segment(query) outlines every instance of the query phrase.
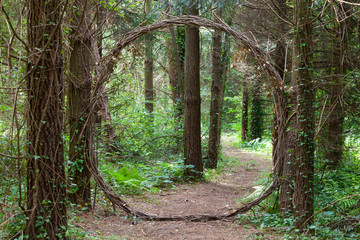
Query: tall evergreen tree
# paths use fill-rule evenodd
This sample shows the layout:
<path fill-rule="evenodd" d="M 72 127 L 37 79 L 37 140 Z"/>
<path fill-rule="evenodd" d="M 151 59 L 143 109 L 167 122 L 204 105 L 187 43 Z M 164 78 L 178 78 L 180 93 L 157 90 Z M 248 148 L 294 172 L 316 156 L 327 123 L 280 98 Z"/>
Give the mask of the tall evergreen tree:
<path fill-rule="evenodd" d="M 241 128 L 241 139 L 242 141 L 246 141 L 248 138 L 248 115 L 249 99 L 249 95 L 248 82 L 247 84 L 248 78 L 247 80 L 248 75 L 246 73 L 242 85 L 242 101 Z"/>
<path fill-rule="evenodd" d="M 101 97 L 98 102 L 96 111 L 101 115 L 96 117 L 95 122 L 96 127 L 100 127 L 102 123 L 104 129 L 106 140 L 106 145 L 108 152 L 113 150 L 112 144 L 116 137 L 116 134 L 113 126 L 112 121 L 111 113 L 109 107 L 109 99 L 108 94 L 105 87 L 105 84 L 102 84 L 101 89 Z M 95 61 L 99 62 L 103 55 L 103 38 L 105 27 L 107 20 L 108 20 L 106 16 L 109 11 L 100 4 L 97 4 L 97 17 L 96 21 L 97 29 L 97 44 L 94 43 L 92 53 L 95 58 Z M 99 72 L 99 66 L 95 66 L 95 71 Z"/>
<path fill-rule="evenodd" d="M 71 202 L 89 206 L 90 200 L 90 184 L 91 174 L 89 169 L 90 159 L 94 154 L 92 153 L 93 149 L 93 126 L 94 118 L 90 113 L 91 77 L 92 65 L 94 64 L 92 52 L 92 41 L 94 41 L 92 34 L 91 20 L 89 19 L 90 11 L 90 7 L 87 0 L 76 0 L 74 3 L 74 9 L 72 13 L 72 31 L 70 37 L 71 49 L 68 90 L 67 94 L 68 106 L 68 115 L 70 130 L 70 134 L 69 157 L 70 161 L 69 170 L 69 176 L 72 189 L 70 196 Z"/>
<path fill-rule="evenodd" d="M 219 132 L 218 134 L 220 124 L 221 98 L 221 91 L 223 82 L 222 73 L 222 64 L 221 60 L 222 51 L 221 47 L 222 43 L 222 34 L 219 30 L 214 32 L 213 41 L 212 64 L 212 75 L 211 92 L 210 115 L 209 132 L 208 149 L 207 160 L 204 165 L 209 168 L 216 169 L 217 165 L 219 145 L 220 145 Z"/>
<path fill-rule="evenodd" d="M 262 81 L 258 76 L 252 83 L 251 101 L 250 120 L 250 139 L 252 140 L 261 138 L 263 134 L 263 120 L 264 122 L 263 115 L 263 102 L 261 94 L 262 85 Z"/>
<path fill-rule="evenodd" d="M 329 110 L 329 114 L 327 128 L 327 150 L 325 153 L 325 157 L 327 161 L 327 165 L 333 168 L 338 167 L 341 162 L 343 155 L 344 141 L 343 130 L 344 120 L 345 118 L 344 105 L 342 101 L 343 81 L 344 75 L 346 72 L 345 55 L 348 42 L 348 27 L 347 25 L 349 16 L 347 14 L 345 6 L 341 3 L 334 3 L 332 0 L 331 13 L 331 24 L 333 27 L 332 31 L 331 46 L 330 73 L 331 78 L 329 83 L 330 101 L 331 106 Z"/>
<path fill-rule="evenodd" d="M 294 7 L 294 20 L 295 24 L 294 35 L 294 57 L 298 64 L 295 75 L 298 87 L 297 118 L 297 146 L 295 151 L 296 161 L 295 181 L 293 203 L 294 201 L 294 210 L 295 226 L 302 229 L 311 224 L 313 221 L 312 217 L 314 209 L 314 182 L 313 184 L 314 175 L 314 112 L 315 90 L 313 84 L 313 68 L 312 64 L 313 58 L 311 48 L 312 44 L 311 13 L 312 0 L 296 0 Z"/>
<path fill-rule="evenodd" d="M 29 239 L 64 239 L 67 227 L 66 206 L 66 187 L 63 150 L 64 146 L 63 139 L 63 76 L 62 69 L 63 63 L 61 53 L 62 49 L 61 20 L 62 0 L 49 1 L 43 0 L 29 0 L 27 21 L 28 27 L 28 47 L 29 45 L 27 72 L 28 106 L 27 183 L 27 220 L 25 232 Z"/>
<path fill-rule="evenodd" d="M 201 149 L 201 129 L 200 120 L 201 116 L 200 111 L 201 102 L 200 93 L 200 49 L 199 28 L 197 27 L 187 26 L 185 32 L 185 81 L 184 79 L 185 87 L 185 97 L 184 120 L 184 150 L 185 164 L 194 166 L 193 172 L 190 168 L 184 173 L 189 176 L 198 177 L 202 177 L 203 167 Z M 195 0 L 190 3 L 188 11 L 188 15 L 198 15 L 198 8 L 197 1 Z"/>
<path fill-rule="evenodd" d="M 145 84 L 145 109 L 146 109 L 148 113 L 152 113 L 154 109 L 154 96 L 153 75 L 153 70 L 154 66 L 153 56 L 152 35 L 153 34 L 148 34 L 146 37 L 146 43 L 144 68 Z M 145 10 L 147 17 L 149 16 L 151 11 L 152 5 L 152 0 L 146 0 L 145 9 Z"/>
<path fill-rule="evenodd" d="M 295 110 L 290 107 L 295 105 L 287 103 L 290 101 L 294 100 L 290 97 L 286 102 L 285 109 L 287 107 L 286 116 L 278 116 L 275 110 L 274 112 L 273 129 L 273 154 L 272 154 L 274 170 L 281 182 L 280 196 L 279 199 L 280 201 L 279 206 L 280 212 L 285 213 L 292 210 L 293 183 L 293 176 L 292 171 L 294 160 L 293 153 L 295 137 L 293 127 L 295 126 L 291 120 L 292 127 L 285 132 L 283 138 L 279 138 L 279 131 L 281 118 L 288 118 L 287 113 L 292 110 Z M 286 78 L 285 74 L 287 53 L 286 55 L 286 35 L 288 28 L 287 24 L 281 19 L 277 17 L 276 24 L 277 27 L 275 31 L 277 36 L 275 52 L 275 66 L 280 75 L 285 83 Z M 288 11 L 288 7 L 285 0 L 276 0 L 277 7 L 276 9 L 278 16 L 287 15 Z"/>

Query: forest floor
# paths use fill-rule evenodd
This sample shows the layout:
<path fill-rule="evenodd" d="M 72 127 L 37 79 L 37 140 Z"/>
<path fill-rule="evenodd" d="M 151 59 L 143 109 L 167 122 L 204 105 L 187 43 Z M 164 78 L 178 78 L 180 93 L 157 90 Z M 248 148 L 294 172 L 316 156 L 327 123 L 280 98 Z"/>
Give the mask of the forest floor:
<path fill-rule="evenodd" d="M 231 160 L 231 164 L 225 166 L 225 169 L 211 180 L 206 182 L 198 182 L 191 184 L 180 184 L 176 186 L 176 189 L 164 190 L 158 193 L 152 194 L 148 193 L 140 196 L 129 196 L 124 198 L 130 205 L 138 210 L 148 213 L 162 215 L 216 214 L 223 214 L 231 212 L 240 206 L 239 200 L 248 193 L 254 191 L 254 182 L 259 179 L 261 173 L 267 173 L 270 171 L 271 161 L 269 157 L 263 154 L 245 152 L 232 146 L 231 142 L 235 140 L 228 138 L 224 138 L 222 142 L 223 148 L 223 153 Z M 246 221 L 239 222 L 233 219 L 219 221 L 199 222 L 190 222 L 186 221 L 170 222 L 136 221 L 135 225 L 133 219 L 126 218 L 122 213 L 115 214 L 109 210 L 100 207 L 91 212 L 80 214 L 78 221 L 74 225 L 83 229 L 89 234 L 93 236 L 97 239 L 146 239 L 150 240 L 154 239 L 163 239 L 167 240 L 174 239 L 204 239 L 209 240 L 214 239 L 280 239 L 275 233 L 257 229 L 250 223 Z"/>

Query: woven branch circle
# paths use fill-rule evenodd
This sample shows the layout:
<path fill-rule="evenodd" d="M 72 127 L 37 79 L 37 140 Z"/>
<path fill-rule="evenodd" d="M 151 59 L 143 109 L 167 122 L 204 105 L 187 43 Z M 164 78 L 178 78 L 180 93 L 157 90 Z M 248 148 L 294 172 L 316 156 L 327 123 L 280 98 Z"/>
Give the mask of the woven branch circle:
<path fill-rule="evenodd" d="M 274 101 L 276 114 L 279 122 L 278 133 L 279 138 L 284 137 L 286 122 L 286 99 L 284 95 L 284 82 L 265 52 L 253 41 L 240 32 L 230 27 L 215 15 L 217 22 L 197 16 L 185 16 L 172 18 L 156 22 L 150 25 L 138 28 L 125 34 L 118 39 L 115 46 L 98 64 L 98 75 L 96 76 L 95 83 L 92 93 L 92 110 L 94 110 L 98 100 L 101 95 L 104 88 L 102 86 L 113 72 L 117 62 L 117 57 L 124 48 L 140 37 L 154 31 L 167 28 L 176 25 L 181 25 L 201 27 L 222 31 L 232 36 L 242 44 L 249 49 L 260 66 L 267 72 L 269 76 L 268 80 L 272 90 Z M 140 212 L 132 208 L 112 189 L 110 185 L 105 182 L 98 169 L 95 157 L 92 157 L 90 169 L 95 180 L 106 196 L 112 203 L 120 208 L 128 214 L 144 219 L 163 221 L 171 221 L 188 220 L 192 221 L 215 220 L 223 219 L 228 217 L 232 217 L 245 212 L 257 205 L 274 191 L 279 185 L 279 180 L 275 177 L 272 184 L 260 197 L 231 213 L 215 215 L 208 215 L 168 216 L 161 216 L 150 214 Z"/>

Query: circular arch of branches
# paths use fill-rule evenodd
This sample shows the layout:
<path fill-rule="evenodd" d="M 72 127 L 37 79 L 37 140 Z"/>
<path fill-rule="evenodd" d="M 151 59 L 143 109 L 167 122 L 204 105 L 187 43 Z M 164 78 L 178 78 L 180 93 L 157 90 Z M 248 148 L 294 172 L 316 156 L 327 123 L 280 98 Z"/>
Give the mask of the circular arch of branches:
<path fill-rule="evenodd" d="M 99 68 L 92 94 L 92 110 L 94 110 L 97 101 L 101 95 L 103 90 L 102 86 L 113 72 L 118 61 L 118 57 L 123 49 L 140 37 L 153 31 L 167 28 L 176 25 L 182 25 L 208 28 L 222 31 L 232 36 L 247 48 L 248 48 L 263 70 L 267 72 L 269 84 L 271 87 L 275 108 L 275 112 L 277 119 L 278 142 L 285 136 L 286 116 L 286 103 L 284 93 L 284 82 L 266 54 L 256 43 L 248 38 L 243 34 L 233 29 L 226 24 L 218 17 L 214 15 L 217 22 L 197 16 L 192 16 L 188 15 L 180 17 L 172 17 L 169 19 L 159 21 L 147 26 L 141 27 L 127 33 L 118 39 L 117 43 L 113 49 L 105 56 L 101 60 L 98 64 Z M 272 193 L 279 185 L 279 180 L 274 178 L 272 185 L 259 197 L 233 212 L 225 214 L 213 215 L 204 214 L 202 215 L 194 215 L 176 216 L 172 215 L 166 216 L 162 216 L 144 213 L 130 207 L 112 188 L 102 177 L 97 167 L 95 157 L 92 157 L 90 169 L 95 181 L 102 190 L 107 198 L 116 206 L 120 208 L 126 213 L 135 217 L 146 220 L 165 221 L 179 221 L 183 220 L 196 221 L 201 221 L 218 220 L 226 218 L 233 217 L 246 212 L 258 204 Z M 282 155 L 279 147 L 276 147 L 274 156 L 277 156 L 278 160 L 275 159 L 275 164 L 279 161 Z"/>

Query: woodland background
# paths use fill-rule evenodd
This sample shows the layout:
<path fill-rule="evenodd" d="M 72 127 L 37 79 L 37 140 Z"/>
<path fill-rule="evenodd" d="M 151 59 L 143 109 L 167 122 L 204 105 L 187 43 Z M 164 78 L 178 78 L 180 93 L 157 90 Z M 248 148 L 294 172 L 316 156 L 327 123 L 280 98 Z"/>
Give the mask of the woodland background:
<path fill-rule="evenodd" d="M 0 239 L 76 239 L 78 230 L 69 223 L 76 213 L 112 204 L 139 218 L 156 220 L 156 217 L 139 212 L 127 206 L 119 196 L 159 191 L 181 182 L 203 181 L 220 172 L 227 161 L 221 154 L 221 136 L 237 136 L 236 146 L 246 149 L 265 150 L 272 156 L 273 170 L 263 180 L 264 192 L 248 204 L 261 215 L 252 221 L 262 227 L 275 227 L 288 238 L 315 239 L 356 239 L 360 232 L 360 162 L 359 158 L 360 114 L 360 4 L 355 0 L 296 0 L 154 1 L 114 0 L 102 1 L 80 0 L 2 0 L 0 16 L 0 224 Z M 269 207 L 257 206 L 263 199 Z"/>

